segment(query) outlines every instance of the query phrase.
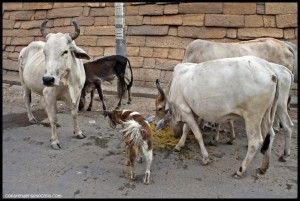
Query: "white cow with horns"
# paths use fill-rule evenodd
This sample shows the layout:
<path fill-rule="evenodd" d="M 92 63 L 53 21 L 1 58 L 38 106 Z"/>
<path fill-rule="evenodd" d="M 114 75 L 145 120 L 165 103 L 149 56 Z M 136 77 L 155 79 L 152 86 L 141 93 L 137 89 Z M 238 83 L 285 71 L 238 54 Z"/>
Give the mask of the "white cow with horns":
<path fill-rule="evenodd" d="M 80 59 L 91 59 L 85 51 L 78 47 L 76 45 L 74 41 L 80 34 L 80 28 L 78 23 L 73 21 L 75 28 L 75 33 L 48 33 L 46 27 L 47 19 L 41 24 L 41 34 L 46 38 L 46 42 L 38 41 L 31 42 L 28 46 L 22 49 L 19 56 L 19 70 L 21 82 L 23 89 L 23 96 L 27 110 L 29 121 L 33 123 L 37 123 L 37 121 L 33 115 L 30 107 L 31 99 L 31 91 L 43 96 L 45 107 L 51 126 L 51 147 L 54 149 L 61 149 L 56 129 L 57 121 L 57 100 L 63 100 L 69 105 L 73 119 L 74 127 L 74 134 L 80 139 L 85 138 L 85 137 L 78 125 L 77 118 L 77 112 L 81 91 L 84 85 L 86 78 L 82 60 Z"/>
<path fill-rule="evenodd" d="M 248 148 L 246 156 L 237 172 L 233 175 L 238 178 L 241 177 L 246 170 L 259 148 L 264 156 L 262 166 L 258 169 L 258 173 L 264 174 L 269 166 L 272 145 L 275 134 L 272 127 L 278 102 L 279 90 L 279 82 L 278 77 L 270 66 L 279 64 L 271 63 L 254 56 L 239 57 L 220 59 L 204 62 L 199 64 L 191 63 L 182 63 L 175 66 L 173 74 L 166 93 L 167 102 L 166 109 L 170 110 L 173 127 L 180 123 L 184 122 L 183 133 L 178 144 L 184 144 L 188 132 L 191 129 L 199 143 L 203 159 L 203 163 L 206 164 L 210 161 L 207 150 L 204 145 L 202 135 L 196 121 L 198 117 L 207 121 L 221 123 L 241 117 L 245 120 L 248 143 Z"/>

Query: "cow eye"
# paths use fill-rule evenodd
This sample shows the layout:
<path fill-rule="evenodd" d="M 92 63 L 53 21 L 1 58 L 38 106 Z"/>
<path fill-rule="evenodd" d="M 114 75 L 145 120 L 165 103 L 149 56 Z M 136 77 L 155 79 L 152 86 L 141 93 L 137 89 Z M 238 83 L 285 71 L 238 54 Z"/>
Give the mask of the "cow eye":
<path fill-rule="evenodd" d="M 65 50 L 62 54 L 62 56 L 68 53 L 68 50 Z"/>
<path fill-rule="evenodd" d="M 161 108 L 157 109 L 160 111 L 163 109 Z"/>

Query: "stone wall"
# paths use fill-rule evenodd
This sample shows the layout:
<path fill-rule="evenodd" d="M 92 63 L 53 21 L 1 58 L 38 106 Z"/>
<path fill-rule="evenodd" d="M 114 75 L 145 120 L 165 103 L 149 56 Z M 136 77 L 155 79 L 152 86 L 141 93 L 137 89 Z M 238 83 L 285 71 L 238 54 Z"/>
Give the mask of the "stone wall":
<path fill-rule="evenodd" d="M 272 37 L 282 40 L 286 40 L 296 43 L 297 33 L 297 3 L 146 3 L 136 3 L 125 3 L 125 16 L 127 53 L 132 66 L 136 85 L 153 87 L 155 79 L 159 78 L 163 81 L 168 81 L 174 66 L 182 60 L 187 44 L 197 38 L 223 42 L 231 42 L 262 37 Z M 3 3 L 3 59 L 4 69 L 18 71 L 17 60 L 20 50 L 34 40 L 45 40 L 41 36 L 39 27 L 44 19 L 49 18 L 48 26 L 50 32 L 73 32 L 74 28 L 71 24 L 71 20 L 76 20 L 80 23 L 81 31 L 80 35 L 76 40 L 76 44 L 86 51 L 92 58 L 96 58 L 115 53 L 114 3 Z"/>

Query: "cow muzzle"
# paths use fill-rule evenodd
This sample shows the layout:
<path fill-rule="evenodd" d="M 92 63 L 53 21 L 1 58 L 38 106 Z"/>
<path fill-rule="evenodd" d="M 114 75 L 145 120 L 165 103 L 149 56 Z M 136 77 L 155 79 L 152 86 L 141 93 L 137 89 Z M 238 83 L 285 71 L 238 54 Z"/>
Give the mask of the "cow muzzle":
<path fill-rule="evenodd" d="M 43 79 L 43 84 L 46 86 L 54 86 L 55 80 L 55 78 L 51 76 L 43 76 L 42 81 Z"/>

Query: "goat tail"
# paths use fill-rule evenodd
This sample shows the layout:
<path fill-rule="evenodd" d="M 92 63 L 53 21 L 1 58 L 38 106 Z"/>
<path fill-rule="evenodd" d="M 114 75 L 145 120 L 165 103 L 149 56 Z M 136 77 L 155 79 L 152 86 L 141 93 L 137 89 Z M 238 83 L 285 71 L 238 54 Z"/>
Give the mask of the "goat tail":
<path fill-rule="evenodd" d="M 141 134 L 142 128 L 142 127 L 139 123 L 134 120 L 130 120 L 123 123 L 123 124 L 125 128 L 122 131 L 123 134 L 122 139 L 125 143 L 125 144 L 129 146 L 133 146 L 135 145 L 139 146 L 143 144 L 143 139 Z"/>

